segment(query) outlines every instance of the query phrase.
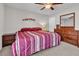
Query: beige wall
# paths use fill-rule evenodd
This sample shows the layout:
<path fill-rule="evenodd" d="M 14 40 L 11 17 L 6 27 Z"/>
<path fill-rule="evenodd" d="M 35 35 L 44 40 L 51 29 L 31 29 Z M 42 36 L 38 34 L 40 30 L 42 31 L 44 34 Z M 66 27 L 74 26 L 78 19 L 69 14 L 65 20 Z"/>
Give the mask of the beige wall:
<path fill-rule="evenodd" d="M 4 19 L 4 8 L 3 4 L 0 4 L 0 51 L 2 47 L 2 41 L 3 29 L 4 23 L 3 25 Z"/>
<path fill-rule="evenodd" d="M 78 30 L 79 30 L 79 6 L 78 5 L 75 7 L 73 6 L 69 8 L 63 8 L 63 10 L 62 10 L 56 15 L 55 16 L 55 22 L 56 24 L 60 24 L 60 15 L 66 14 L 70 13 L 75 12 L 75 29 Z"/>
<path fill-rule="evenodd" d="M 41 26 L 40 23 L 47 23 L 49 18 L 48 17 L 48 16 L 43 15 L 35 13 L 25 10 L 20 10 L 15 8 L 9 7 L 6 6 L 5 11 L 6 9 L 5 16 L 5 28 L 4 33 L 13 33 L 21 29 L 21 28 L 31 26 L 29 27 L 36 26 Z M 34 23 L 30 22 L 29 24 L 24 21 L 21 20 L 25 18 L 32 18 L 36 19 L 36 22 L 38 23 L 32 22 Z"/>

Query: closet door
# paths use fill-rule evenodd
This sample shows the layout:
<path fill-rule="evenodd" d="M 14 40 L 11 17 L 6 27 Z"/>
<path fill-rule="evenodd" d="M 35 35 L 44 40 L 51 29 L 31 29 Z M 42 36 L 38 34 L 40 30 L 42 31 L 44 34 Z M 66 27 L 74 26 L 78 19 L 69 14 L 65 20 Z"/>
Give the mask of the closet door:
<path fill-rule="evenodd" d="M 54 32 L 54 29 L 56 25 L 55 24 L 55 17 L 50 17 L 49 20 L 49 31 Z"/>

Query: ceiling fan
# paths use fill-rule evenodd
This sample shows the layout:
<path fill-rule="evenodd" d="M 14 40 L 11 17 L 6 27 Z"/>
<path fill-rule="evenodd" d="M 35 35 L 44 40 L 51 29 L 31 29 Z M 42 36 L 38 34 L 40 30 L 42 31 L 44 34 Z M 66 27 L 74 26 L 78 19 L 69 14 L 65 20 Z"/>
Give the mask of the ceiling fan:
<path fill-rule="evenodd" d="M 36 4 L 45 6 L 43 7 L 39 10 L 48 9 L 54 10 L 54 7 L 52 6 L 62 4 L 64 3 L 34 3 Z"/>

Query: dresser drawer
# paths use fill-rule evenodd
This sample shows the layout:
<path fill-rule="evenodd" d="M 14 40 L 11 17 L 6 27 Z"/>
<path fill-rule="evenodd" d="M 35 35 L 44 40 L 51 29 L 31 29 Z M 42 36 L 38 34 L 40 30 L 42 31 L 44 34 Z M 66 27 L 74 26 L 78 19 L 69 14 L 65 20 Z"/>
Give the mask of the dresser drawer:
<path fill-rule="evenodd" d="M 73 40 L 77 40 L 77 35 L 63 35 L 63 37 Z"/>
<path fill-rule="evenodd" d="M 5 46 L 11 45 L 15 40 L 15 34 L 5 34 L 7 35 L 3 35 L 2 38 L 2 44 L 3 48 Z"/>
<path fill-rule="evenodd" d="M 7 40 L 11 40 L 15 38 L 15 36 L 3 36 L 3 41 L 4 39 Z"/>
<path fill-rule="evenodd" d="M 77 40 L 67 39 L 69 38 L 64 38 L 64 41 L 74 45 L 77 45 Z"/>
<path fill-rule="evenodd" d="M 3 42 L 3 46 L 6 45 L 10 45 L 14 42 L 11 40 L 7 41 L 5 41 Z"/>

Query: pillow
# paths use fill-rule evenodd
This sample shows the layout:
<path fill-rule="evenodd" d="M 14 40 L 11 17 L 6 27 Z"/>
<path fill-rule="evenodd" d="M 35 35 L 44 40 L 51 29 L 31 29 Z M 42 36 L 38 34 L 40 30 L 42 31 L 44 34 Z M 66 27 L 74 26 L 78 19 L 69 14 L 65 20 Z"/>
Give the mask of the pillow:
<path fill-rule="evenodd" d="M 32 30 L 36 31 L 41 30 L 43 29 L 39 27 L 34 27 L 36 28 L 32 28 Z"/>
<path fill-rule="evenodd" d="M 21 31 L 31 31 L 31 28 L 22 28 Z"/>
<path fill-rule="evenodd" d="M 36 31 L 43 30 L 39 27 L 34 27 L 36 28 L 22 28 L 21 31 Z"/>

